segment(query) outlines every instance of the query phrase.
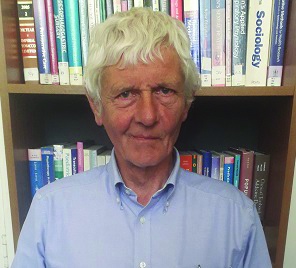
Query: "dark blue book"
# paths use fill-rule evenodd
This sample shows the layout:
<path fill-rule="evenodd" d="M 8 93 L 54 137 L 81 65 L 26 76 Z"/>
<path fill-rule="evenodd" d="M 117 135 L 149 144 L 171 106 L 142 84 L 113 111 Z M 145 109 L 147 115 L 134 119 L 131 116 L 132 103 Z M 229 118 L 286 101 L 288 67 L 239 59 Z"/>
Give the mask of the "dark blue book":
<path fill-rule="evenodd" d="M 55 180 L 54 171 L 54 151 L 53 146 L 43 146 L 45 147 L 41 147 L 42 169 L 42 176 L 44 185 L 48 184 L 54 181 Z"/>
<path fill-rule="evenodd" d="M 223 180 L 228 183 L 233 184 L 234 161 L 234 157 L 230 155 L 224 154 L 224 167 L 223 176 Z"/>
<path fill-rule="evenodd" d="M 211 177 L 211 173 L 212 159 L 212 153 L 210 151 L 204 150 L 199 150 L 199 153 L 201 153 L 203 157 L 202 168 L 202 175 L 206 176 Z"/>

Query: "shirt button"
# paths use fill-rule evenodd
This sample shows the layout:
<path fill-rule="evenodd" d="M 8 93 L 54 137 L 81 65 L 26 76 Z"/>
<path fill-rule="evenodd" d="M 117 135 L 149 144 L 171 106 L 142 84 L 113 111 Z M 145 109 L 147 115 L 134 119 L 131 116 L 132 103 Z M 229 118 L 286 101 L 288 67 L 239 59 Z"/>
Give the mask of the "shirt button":
<path fill-rule="evenodd" d="M 139 267 L 141 268 L 145 268 L 146 267 L 146 263 L 145 262 L 141 262 Z"/>
<path fill-rule="evenodd" d="M 145 217 L 141 217 L 140 219 L 140 223 L 143 224 L 145 223 Z M 145 267 L 145 266 L 144 265 L 144 267 Z"/>

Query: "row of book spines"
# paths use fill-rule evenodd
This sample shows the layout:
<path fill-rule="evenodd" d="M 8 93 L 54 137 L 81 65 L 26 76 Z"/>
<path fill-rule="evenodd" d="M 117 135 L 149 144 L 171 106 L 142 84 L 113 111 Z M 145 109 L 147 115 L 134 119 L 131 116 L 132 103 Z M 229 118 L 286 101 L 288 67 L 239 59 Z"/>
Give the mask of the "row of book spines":
<path fill-rule="evenodd" d="M 111 156 L 111 151 L 105 149 L 105 147 L 101 145 L 95 145 L 84 148 L 78 145 L 79 144 L 65 145 L 61 144 L 33 149 L 28 149 L 28 154 L 30 177 L 32 197 L 36 191 L 45 185 L 59 179 L 79 173 L 108 163 Z"/>
<path fill-rule="evenodd" d="M 200 150 L 196 152 L 192 151 L 180 153 L 180 164 L 182 168 L 203 175 L 228 182 L 239 188 L 244 194 L 253 200 L 257 209 L 259 215 L 262 221 L 264 214 L 264 210 L 266 198 L 266 190 L 269 173 L 270 155 L 241 148 L 230 148 L 230 150 L 220 153 L 214 151 Z"/>

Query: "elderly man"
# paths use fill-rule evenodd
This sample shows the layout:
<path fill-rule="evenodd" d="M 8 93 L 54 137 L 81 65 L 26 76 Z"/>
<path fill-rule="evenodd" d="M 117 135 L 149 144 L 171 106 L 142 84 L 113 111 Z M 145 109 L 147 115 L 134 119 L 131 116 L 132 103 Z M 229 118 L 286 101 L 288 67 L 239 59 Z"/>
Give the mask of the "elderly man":
<path fill-rule="evenodd" d="M 21 233 L 15 259 L 12 267 L 93 268 L 97 267 L 112 268 L 150 268 L 188 268 L 271 267 L 265 239 L 257 213 L 252 202 L 239 191 L 228 184 L 185 171 L 179 168 L 180 160 L 178 152 L 174 147 L 182 123 L 185 119 L 199 81 L 195 66 L 190 56 L 189 41 L 184 24 L 160 12 L 154 12 L 149 9 L 139 8 L 123 13 L 118 13 L 96 28 L 92 33 L 87 70 L 85 76 L 88 98 L 97 124 L 104 126 L 114 146 L 110 164 L 56 182 L 41 189 L 36 194 Z"/>

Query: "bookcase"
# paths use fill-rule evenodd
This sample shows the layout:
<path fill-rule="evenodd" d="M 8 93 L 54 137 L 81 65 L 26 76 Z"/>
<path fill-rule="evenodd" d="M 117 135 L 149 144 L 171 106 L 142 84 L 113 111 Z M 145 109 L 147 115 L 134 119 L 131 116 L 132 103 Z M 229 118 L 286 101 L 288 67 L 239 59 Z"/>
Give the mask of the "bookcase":
<path fill-rule="evenodd" d="M 176 147 L 182 150 L 199 148 L 223 150 L 230 146 L 242 146 L 270 153 L 271 157 L 270 177 L 268 182 L 266 211 L 263 223 L 270 253 L 274 267 L 282 267 L 283 263 L 295 159 L 296 151 L 296 52 L 296 1 L 290 1 L 290 6 L 284 69 L 283 86 L 279 87 L 240 87 L 202 88 L 196 95 L 196 99 L 189 113 L 188 120 L 184 123 Z M 103 128 L 97 127 L 85 96 L 85 89 L 81 86 L 62 86 L 31 84 L 24 83 L 18 26 L 16 0 L 1 0 L 0 5 L 0 52 L 0 89 L 4 129 L 5 151 L 7 163 L 9 191 L 10 196 L 14 241 L 17 242 L 18 236 L 31 202 L 27 154 L 27 148 L 50 144 L 54 142 L 71 141 L 90 138 L 111 148 L 112 146 Z"/>

